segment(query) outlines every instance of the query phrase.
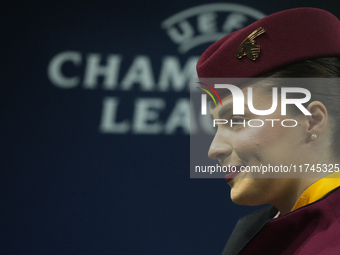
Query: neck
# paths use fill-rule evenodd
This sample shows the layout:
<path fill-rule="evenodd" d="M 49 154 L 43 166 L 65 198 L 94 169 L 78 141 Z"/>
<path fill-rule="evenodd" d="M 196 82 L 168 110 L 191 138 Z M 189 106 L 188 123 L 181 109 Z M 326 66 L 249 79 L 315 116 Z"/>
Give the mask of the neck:
<path fill-rule="evenodd" d="M 288 190 L 283 190 L 281 196 L 282 200 L 276 200 L 271 204 L 274 206 L 280 211 L 281 215 L 281 216 L 287 214 L 292 211 L 293 208 L 295 204 L 301 195 L 307 188 L 321 178 L 302 178 L 300 179 L 295 179 L 293 183 L 286 189 Z"/>

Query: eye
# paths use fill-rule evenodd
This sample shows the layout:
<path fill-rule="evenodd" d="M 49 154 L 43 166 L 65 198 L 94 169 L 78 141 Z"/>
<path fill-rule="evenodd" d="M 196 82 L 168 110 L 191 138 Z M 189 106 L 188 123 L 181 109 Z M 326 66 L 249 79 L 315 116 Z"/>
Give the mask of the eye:
<path fill-rule="evenodd" d="M 246 119 L 244 117 L 238 116 L 231 116 L 233 117 L 229 119 L 232 120 L 234 122 L 242 122 Z"/>
<path fill-rule="evenodd" d="M 231 120 L 230 118 L 230 124 L 229 122 L 230 128 L 234 129 L 243 128 L 247 125 L 245 125 L 246 119 L 244 117 L 238 116 L 232 116 Z M 233 123 L 231 126 L 231 122 Z"/>

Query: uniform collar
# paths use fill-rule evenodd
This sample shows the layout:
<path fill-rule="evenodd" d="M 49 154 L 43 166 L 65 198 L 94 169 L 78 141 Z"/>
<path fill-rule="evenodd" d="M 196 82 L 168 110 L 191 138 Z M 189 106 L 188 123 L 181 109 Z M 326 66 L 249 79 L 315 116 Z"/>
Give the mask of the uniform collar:
<path fill-rule="evenodd" d="M 301 195 L 295 204 L 292 210 L 293 211 L 304 206 L 314 202 L 324 197 L 325 196 L 330 192 L 340 186 L 340 172 L 335 172 L 317 181 L 307 188 Z"/>

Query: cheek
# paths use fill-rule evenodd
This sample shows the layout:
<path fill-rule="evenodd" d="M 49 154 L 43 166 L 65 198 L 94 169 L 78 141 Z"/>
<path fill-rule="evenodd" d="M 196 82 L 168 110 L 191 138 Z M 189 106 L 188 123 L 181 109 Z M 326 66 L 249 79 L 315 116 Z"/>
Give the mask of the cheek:
<path fill-rule="evenodd" d="M 258 128 L 254 127 L 247 127 L 239 132 L 233 136 L 233 148 L 240 158 L 247 157 L 251 155 L 257 157 L 264 150 L 271 148 L 276 144 L 277 145 L 282 137 L 284 137 L 282 127 L 271 127 L 271 123 L 265 123 L 264 126 Z"/>

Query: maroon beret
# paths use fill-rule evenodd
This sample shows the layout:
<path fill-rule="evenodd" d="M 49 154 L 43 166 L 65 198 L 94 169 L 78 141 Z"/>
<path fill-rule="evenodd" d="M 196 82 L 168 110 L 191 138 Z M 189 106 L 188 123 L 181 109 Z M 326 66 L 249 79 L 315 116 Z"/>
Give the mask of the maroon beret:
<path fill-rule="evenodd" d="M 324 10 L 313 8 L 295 8 L 272 14 L 263 18 L 240 30 L 234 32 L 224 37 L 213 44 L 204 52 L 198 61 L 197 66 L 198 78 L 238 78 L 257 77 L 275 69 L 300 61 L 320 57 L 340 56 L 340 21 L 332 14 Z"/>

